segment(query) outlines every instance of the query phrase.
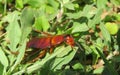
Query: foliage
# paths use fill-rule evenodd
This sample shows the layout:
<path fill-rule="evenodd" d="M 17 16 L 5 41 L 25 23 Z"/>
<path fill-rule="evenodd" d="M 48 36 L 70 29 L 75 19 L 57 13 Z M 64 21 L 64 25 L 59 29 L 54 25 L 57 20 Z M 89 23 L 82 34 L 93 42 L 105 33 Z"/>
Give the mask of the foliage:
<path fill-rule="evenodd" d="M 92 74 L 99 75 L 119 75 L 120 71 L 120 55 L 119 51 L 120 45 L 120 32 L 119 28 L 120 14 L 119 12 L 120 8 L 120 1 L 118 0 L 0 0 L 0 74 L 3 75 L 22 75 L 20 74 L 30 75 L 34 74 L 37 75 L 69 75 L 67 74 L 74 75 L 94 75 Z M 39 37 L 44 36 L 33 30 L 39 31 L 46 32 L 56 35 L 61 34 L 69 34 L 73 36 L 75 41 L 76 45 L 72 48 L 64 43 L 59 46 L 55 47 L 54 52 L 51 54 L 47 53 L 44 58 L 38 60 L 34 62 L 28 62 L 33 58 L 38 56 L 35 54 L 32 55 L 26 52 L 33 51 L 34 53 L 36 49 L 26 49 L 26 44 L 28 40 L 34 37 Z M 118 25 L 116 27 L 117 27 L 114 34 L 109 33 L 109 30 L 114 33 L 114 29 L 109 28 L 115 26 L 111 25 L 110 26 L 105 26 L 106 23 Z"/>

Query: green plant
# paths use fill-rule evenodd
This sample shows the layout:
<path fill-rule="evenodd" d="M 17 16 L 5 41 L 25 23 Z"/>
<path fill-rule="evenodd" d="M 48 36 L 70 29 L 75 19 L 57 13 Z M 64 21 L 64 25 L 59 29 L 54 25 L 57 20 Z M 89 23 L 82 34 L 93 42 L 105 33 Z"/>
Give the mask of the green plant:
<path fill-rule="evenodd" d="M 96 75 L 100 74 L 103 75 L 107 74 L 112 75 L 119 75 L 119 70 L 120 72 L 119 65 L 120 61 L 119 60 L 119 46 L 120 38 L 119 32 L 120 34 L 119 28 L 119 13 L 115 10 L 112 9 L 118 9 L 119 0 L 118 1 L 110 0 L 111 1 L 105 0 L 87 0 L 89 1 L 81 0 L 0 0 L 0 74 L 3 75 L 13 75 L 26 74 L 30 75 L 34 74 L 39 75 L 77 75 L 81 74 L 82 75 L 91 75 L 95 74 Z M 43 36 L 43 35 L 34 31 L 33 29 L 38 30 L 36 31 L 48 32 L 55 35 L 62 34 L 69 34 L 73 36 L 76 44 L 73 48 L 64 44 L 64 43 L 59 46 L 55 47 L 54 52 L 51 54 L 47 53 L 45 57 L 41 59 L 40 59 L 33 63 L 29 63 L 24 57 L 27 53 L 26 44 L 28 40 L 32 37 L 39 37 Z M 118 25 L 118 27 L 116 31 L 112 30 L 115 32 L 114 35 L 110 35 L 109 30 L 108 31 L 105 24 L 112 23 L 113 21 L 115 25 Z M 35 57 L 35 55 L 29 55 L 29 53 L 27 54 L 28 58 L 31 59 L 28 57 Z M 113 26 L 110 27 L 114 28 Z M 31 50 L 34 51 L 34 49 Z"/>

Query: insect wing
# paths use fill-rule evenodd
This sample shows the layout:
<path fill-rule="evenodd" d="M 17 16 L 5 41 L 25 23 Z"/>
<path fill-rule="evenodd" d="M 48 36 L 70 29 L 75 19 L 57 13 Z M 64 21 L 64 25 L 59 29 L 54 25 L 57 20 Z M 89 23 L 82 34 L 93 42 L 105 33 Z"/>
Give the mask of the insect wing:
<path fill-rule="evenodd" d="M 30 40 L 27 44 L 27 48 L 37 48 L 44 49 L 50 47 L 50 38 L 34 38 Z"/>

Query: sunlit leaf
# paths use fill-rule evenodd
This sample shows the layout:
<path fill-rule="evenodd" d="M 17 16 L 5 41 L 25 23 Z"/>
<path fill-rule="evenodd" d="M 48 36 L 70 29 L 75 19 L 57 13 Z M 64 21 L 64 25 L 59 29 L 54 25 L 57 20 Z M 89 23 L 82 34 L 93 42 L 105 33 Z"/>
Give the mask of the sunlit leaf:
<path fill-rule="evenodd" d="M 44 15 L 37 18 L 38 20 L 36 20 L 35 28 L 37 28 L 37 29 L 41 30 L 41 27 L 43 31 L 47 31 L 49 29 L 50 26 L 49 23 L 47 19 Z M 37 27 L 39 27 L 38 29 Z M 39 28 L 40 28 L 40 29 Z"/>
<path fill-rule="evenodd" d="M 107 0 L 97 0 L 97 7 L 100 8 L 105 8 L 106 6 Z"/>
<path fill-rule="evenodd" d="M 65 50 L 64 50 L 61 55 L 65 53 L 66 54 L 66 52 L 69 52 L 69 54 L 67 54 L 67 56 L 63 57 L 59 57 L 59 56 L 58 54 L 58 58 L 55 58 L 54 63 L 52 66 L 52 69 L 55 70 L 61 69 L 63 65 L 64 65 L 70 62 L 73 58 L 77 50 L 77 48 L 71 52 L 69 51 L 68 50 L 71 50 L 67 48 L 70 48 L 68 47 L 66 48 L 65 49 Z M 66 50 L 68 51 L 64 52 Z"/>
<path fill-rule="evenodd" d="M 9 63 L 8 62 L 7 56 L 5 54 L 2 50 L 0 46 L 0 58 L 1 56 L 0 60 L 1 64 L 5 67 L 8 67 Z"/>
<path fill-rule="evenodd" d="M 94 9 L 92 9 L 92 5 L 86 5 L 83 10 L 81 14 L 81 16 L 84 16 L 90 18 L 96 13 Z"/>
<path fill-rule="evenodd" d="M 23 0 L 16 0 L 16 6 L 15 4 L 16 8 L 23 8 Z"/>
<path fill-rule="evenodd" d="M 101 22 L 100 27 L 102 34 L 106 41 L 111 42 L 111 37 L 109 33 L 105 27 L 103 23 L 102 24 Z"/>
<path fill-rule="evenodd" d="M 8 20 L 9 24 L 6 30 L 7 30 L 7 34 L 8 38 L 10 41 L 10 46 L 9 46 L 12 51 L 16 51 L 16 47 L 20 40 L 21 34 L 21 32 L 20 27 L 18 22 L 19 16 L 19 12 L 16 12 L 16 11 L 10 14 L 6 17 L 6 20 L 9 19 L 11 20 Z"/>
<path fill-rule="evenodd" d="M 120 0 L 110 0 L 112 4 L 117 5 L 115 6 L 119 6 L 120 4 Z"/>
<path fill-rule="evenodd" d="M 26 41 L 24 41 L 22 45 L 19 49 L 19 53 L 16 60 L 14 65 L 11 67 L 10 71 L 12 72 L 19 63 L 20 65 L 20 63 L 22 60 L 23 59 L 26 47 Z"/>
<path fill-rule="evenodd" d="M 100 10 L 98 10 L 95 16 L 92 20 L 89 20 L 88 25 L 90 28 L 95 28 L 95 24 L 97 24 L 101 22 L 101 18 L 102 10 L 101 8 Z"/>
<path fill-rule="evenodd" d="M 35 11 L 31 8 L 24 8 L 22 12 L 20 20 L 21 21 L 21 25 L 22 35 L 21 39 L 22 43 L 24 39 L 25 41 L 25 39 L 28 35 L 30 32 L 31 31 L 34 20 L 34 13 Z"/>
<path fill-rule="evenodd" d="M 40 7 L 45 4 L 45 0 L 27 0 L 27 2 L 25 2 L 33 7 Z"/>
<path fill-rule="evenodd" d="M 103 72 L 104 68 L 105 67 L 100 67 L 96 69 L 95 69 L 93 73 L 96 74 L 101 74 Z"/>
<path fill-rule="evenodd" d="M 73 27 L 72 33 L 78 32 L 82 32 L 90 30 L 89 29 L 87 25 L 85 23 L 81 24 L 77 22 L 74 22 Z"/>
<path fill-rule="evenodd" d="M 74 10 L 74 4 L 73 4 L 69 2 L 67 3 L 65 3 L 64 6 L 65 7 L 71 10 Z"/>
<path fill-rule="evenodd" d="M 66 13 L 66 14 L 68 17 L 69 18 L 77 19 L 81 17 L 82 15 L 81 16 L 81 11 L 74 13 Z"/>

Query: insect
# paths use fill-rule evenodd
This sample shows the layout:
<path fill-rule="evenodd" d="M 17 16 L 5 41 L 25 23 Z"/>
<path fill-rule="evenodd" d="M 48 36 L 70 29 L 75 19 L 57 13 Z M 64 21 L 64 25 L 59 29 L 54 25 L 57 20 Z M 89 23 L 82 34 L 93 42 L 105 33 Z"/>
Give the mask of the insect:
<path fill-rule="evenodd" d="M 74 38 L 70 35 L 56 35 L 52 36 L 48 36 L 39 38 L 34 38 L 27 42 L 27 48 L 36 48 L 41 50 L 41 52 L 37 58 L 33 59 L 33 62 L 39 59 L 40 58 L 44 57 L 46 53 L 46 52 L 49 48 L 49 52 L 52 53 L 53 52 L 53 48 L 59 45 L 64 42 L 68 45 L 70 45 L 72 48 L 74 45 Z"/>

